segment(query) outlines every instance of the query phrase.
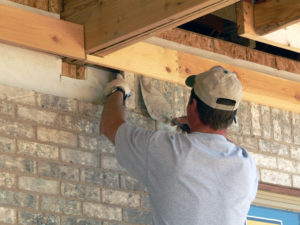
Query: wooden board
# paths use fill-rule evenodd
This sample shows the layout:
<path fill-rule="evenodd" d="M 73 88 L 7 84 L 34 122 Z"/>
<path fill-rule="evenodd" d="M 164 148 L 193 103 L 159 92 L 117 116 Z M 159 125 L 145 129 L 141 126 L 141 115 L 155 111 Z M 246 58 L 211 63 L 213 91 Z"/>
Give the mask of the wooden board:
<path fill-rule="evenodd" d="M 96 53 L 104 55 L 149 37 L 158 32 L 175 27 L 182 24 L 219 9 L 225 7 L 238 1 L 239 0 L 163 0 L 165 1 L 157 0 L 146 1 L 144 0 L 103 0 L 99 1 L 87 0 L 81 1 L 75 0 L 74 2 L 67 0 L 64 6 L 65 10 L 63 14 L 63 18 L 71 21 L 78 22 L 85 25 L 85 36 L 86 40 L 85 44 L 87 53 Z"/>
<path fill-rule="evenodd" d="M 300 0 L 285 0 L 281 1 L 275 0 L 268 0 L 254 5 L 253 17 L 254 21 L 254 27 L 257 34 L 262 35 L 272 32 L 296 23 L 300 21 Z"/>
<path fill-rule="evenodd" d="M 287 80 L 240 67 L 193 55 L 176 51 L 151 44 L 142 42 L 115 52 L 103 57 L 88 55 L 87 62 L 92 64 L 145 75 L 151 77 L 184 85 L 185 78 L 191 74 L 201 73 L 215 65 L 221 65 L 232 71 L 237 73 L 243 87 L 243 99 L 260 104 L 270 106 L 300 113 L 300 83 L 298 82 Z"/>
<path fill-rule="evenodd" d="M 237 15 L 238 33 L 243 37 L 251 39 L 271 45 L 286 49 L 300 53 L 300 41 L 299 36 L 300 28 L 300 24 L 295 24 L 287 27 L 265 35 L 260 35 L 256 32 L 254 28 L 253 9 L 253 4 L 248 2 L 242 1 L 237 4 Z"/>
<path fill-rule="evenodd" d="M 31 12 L 0 4 L 0 41 L 6 43 L 46 52 L 81 60 L 85 59 L 83 26 L 76 24 Z"/>

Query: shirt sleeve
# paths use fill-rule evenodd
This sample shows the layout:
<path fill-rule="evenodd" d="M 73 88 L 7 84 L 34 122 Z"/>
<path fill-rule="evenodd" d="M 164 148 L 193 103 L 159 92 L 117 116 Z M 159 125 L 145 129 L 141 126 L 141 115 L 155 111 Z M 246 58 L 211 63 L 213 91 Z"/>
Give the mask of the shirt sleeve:
<path fill-rule="evenodd" d="M 116 157 L 121 166 L 123 166 L 130 174 L 141 182 L 146 186 L 147 178 L 147 152 L 150 140 L 155 131 L 148 130 L 141 128 L 125 123 L 124 123 L 118 128 L 115 140 Z"/>

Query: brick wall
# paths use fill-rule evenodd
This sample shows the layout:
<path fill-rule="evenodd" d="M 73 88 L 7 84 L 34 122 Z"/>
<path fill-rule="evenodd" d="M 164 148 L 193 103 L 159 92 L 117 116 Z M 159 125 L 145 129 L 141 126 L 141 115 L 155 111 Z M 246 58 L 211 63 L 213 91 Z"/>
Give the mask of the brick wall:
<path fill-rule="evenodd" d="M 93 104 L 6 86 L 0 84 L 0 217 L 0 224 L 13 224 L 32 225 L 37 224 L 56 225 L 98 225 L 151 224 L 151 215 L 147 193 L 144 187 L 129 175 L 117 162 L 114 155 L 114 148 L 107 139 L 99 135 L 98 129 L 102 106 L 97 106 Z M 247 102 L 243 102 L 238 114 L 238 123 L 230 127 L 229 138 L 251 151 L 259 167 L 261 181 L 268 183 L 281 185 L 289 187 L 300 188 L 300 114 L 280 110 Z M 126 73 L 125 77 L 135 91 L 133 95 L 126 104 L 126 116 L 128 121 L 149 129 L 160 129 L 175 130 L 168 125 L 156 122 L 149 118 L 142 100 L 136 76 Z M 184 87 L 165 82 L 153 81 L 154 85 L 162 90 L 167 100 L 172 104 L 174 117 L 185 114 L 185 106 L 190 92 Z"/>

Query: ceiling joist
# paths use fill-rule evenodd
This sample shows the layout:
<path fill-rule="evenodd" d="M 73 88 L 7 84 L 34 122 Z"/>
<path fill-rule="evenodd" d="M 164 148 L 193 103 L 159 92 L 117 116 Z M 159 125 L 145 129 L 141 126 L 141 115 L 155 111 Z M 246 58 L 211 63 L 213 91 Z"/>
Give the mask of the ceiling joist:
<path fill-rule="evenodd" d="M 37 50 L 62 56 L 81 60 L 85 59 L 83 26 L 54 18 L 9 6 L 0 4 L 0 41 L 2 42 Z"/>
<path fill-rule="evenodd" d="M 300 24 L 297 23 L 295 24 L 281 29 L 265 35 L 259 35 L 256 31 L 254 25 L 254 4 L 244 1 L 240 1 L 242 2 L 237 3 L 237 7 L 236 11 L 237 15 L 238 33 L 243 37 L 265 43 L 271 45 L 290 50 L 296 52 L 300 53 L 300 40 L 298 34 L 300 30 Z M 265 14 L 269 14 L 269 10 L 265 10 Z M 285 2 L 284 0 L 279 2 Z M 290 0 L 286 0 L 287 2 Z"/>
<path fill-rule="evenodd" d="M 141 0 L 103 0 L 99 1 L 87 0 L 64 0 L 64 11 L 62 15 L 64 19 L 85 25 L 85 40 L 86 52 L 90 54 L 93 53 L 104 55 L 149 37 L 157 33 L 177 26 L 224 7 L 239 1 L 237 0 L 167 0 L 163 1 L 159 0 L 153 0 L 149 1 Z"/>
<path fill-rule="evenodd" d="M 285 27 L 296 23 L 300 21 L 300 13 L 299 15 L 300 7 L 300 0 L 286 0 L 282 1 L 274 0 L 267 0 L 260 3 L 254 4 L 253 13 L 254 24 L 254 28 L 257 34 L 262 35 L 273 32 L 280 29 Z"/>

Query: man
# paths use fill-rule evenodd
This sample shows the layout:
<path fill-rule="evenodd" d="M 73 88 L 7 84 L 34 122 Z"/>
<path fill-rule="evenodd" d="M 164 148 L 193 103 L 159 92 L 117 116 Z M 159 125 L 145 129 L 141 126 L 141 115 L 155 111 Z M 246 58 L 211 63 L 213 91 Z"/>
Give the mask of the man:
<path fill-rule="evenodd" d="M 129 92 L 128 86 L 120 77 L 107 85 L 106 93 L 114 92 L 109 96 L 103 111 L 101 126 L 101 131 L 116 145 L 116 156 L 120 164 L 148 188 L 154 225 L 244 225 L 250 205 L 256 194 L 258 182 L 255 163 L 249 153 L 244 149 L 235 145 L 226 139 L 226 130 L 231 124 L 235 117 L 238 106 L 241 100 L 242 92 L 241 85 L 235 74 L 221 67 L 217 66 L 201 74 L 188 77 L 185 83 L 192 88 L 190 99 L 187 108 L 187 121 L 191 133 L 181 133 L 171 134 L 167 132 L 146 130 L 126 123 L 124 119 L 123 100 Z"/>

